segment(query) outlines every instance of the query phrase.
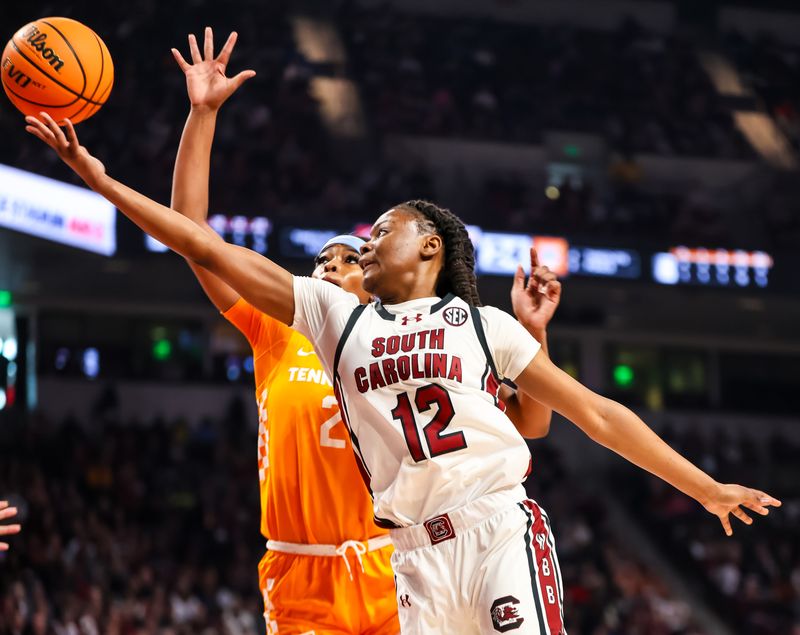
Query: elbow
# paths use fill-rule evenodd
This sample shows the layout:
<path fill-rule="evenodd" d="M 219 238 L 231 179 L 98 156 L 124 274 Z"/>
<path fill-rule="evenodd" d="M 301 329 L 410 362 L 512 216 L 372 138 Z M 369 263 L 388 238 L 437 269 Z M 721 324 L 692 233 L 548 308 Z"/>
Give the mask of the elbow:
<path fill-rule="evenodd" d="M 192 231 L 186 240 L 181 254 L 195 264 L 208 269 L 212 262 L 212 258 L 214 251 L 211 237 L 207 233 L 198 227 L 196 231 Z"/>
<path fill-rule="evenodd" d="M 601 399 L 596 408 L 593 408 L 581 427 L 587 436 L 594 441 L 604 446 L 608 447 L 611 439 L 610 412 L 606 400 Z"/>
<path fill-rule="evenodd" d="M 545 438 L 549 434 L 552 415 L 552 413 L 548 413 L 548 415 L 539 419 L 529 420 L 519 431 L 522 436 L 527 439 L 538 439 Z"/>

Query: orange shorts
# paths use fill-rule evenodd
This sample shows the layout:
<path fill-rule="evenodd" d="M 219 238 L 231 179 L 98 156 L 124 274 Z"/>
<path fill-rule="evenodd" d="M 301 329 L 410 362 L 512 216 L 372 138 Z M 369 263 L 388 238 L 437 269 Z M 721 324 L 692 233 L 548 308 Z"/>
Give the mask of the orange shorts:
<path fill-rule="evenodd" d="M 259 582 L 264 600 L 267 635 L 396 635 L 400 632 L 393 573 L 389 562 L 393 549 L 391 545 L 362 555 L 363 571 L 352 551 L 347 555 L 352 573 L 352 581 L 342 556 L 314 556 L 268 551 L 259 564 Z"/>

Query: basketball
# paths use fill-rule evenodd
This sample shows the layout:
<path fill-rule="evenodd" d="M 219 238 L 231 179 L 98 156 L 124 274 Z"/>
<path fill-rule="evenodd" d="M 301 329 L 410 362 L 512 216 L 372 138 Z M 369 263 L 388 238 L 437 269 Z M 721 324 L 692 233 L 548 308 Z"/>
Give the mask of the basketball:
<path fill-rule="evenodd" d="M 2 86 L 13 104 L 26 115 L 38 116 L 39 112 L 46 111 L 57 123 L 68 117 L 74 124 L 93 116 L 107 100 L 112 88 L 114 77 L 113 64 L 107 46 L 95 32 L 80 22 L 65 17 L 49 17 L 36 20 L 20 28 L 8 42 L 2 54 Z"/>

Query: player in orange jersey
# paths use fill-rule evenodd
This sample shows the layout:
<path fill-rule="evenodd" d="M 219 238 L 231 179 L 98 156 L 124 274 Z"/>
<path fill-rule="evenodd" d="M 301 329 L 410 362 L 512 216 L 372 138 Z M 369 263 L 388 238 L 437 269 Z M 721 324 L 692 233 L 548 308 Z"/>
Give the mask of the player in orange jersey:
<path fill-rule="evenodd" d="M 387 531 L 374 525 L 372 504 L 355 462 L 350 441 L 329 380 L 311 344 L 301 334 L 254 308 L 218 277 L 189 263 L 211 301 L 248 339 L 253 349 L 259 418 L 258 449 L 262 532 L 269 548 L 259 565 L 259 582 L 264 598 L 267 633 L 334 633 L 395 634 L 399 632 L 393 575 L 389 559 L 392 551 Z M 253 73 L 246 71 L 228 79 L 223 72 L 236 38 L 230 38 L 218 57 L 214 59 L 211 29 L 206 30 L 203 60 L 194 36 L 189 37 L 193 65 L 174 52 L 186 76 L 191 108 L 176 160 L 172 207 L 207 228 L 209 162 L 217 109 Z M 515 307 L 540 342 L 546 339 L 545 327 L 558 303 L 561 288 L 553 273 L 538 265 L 532 252 L 535 284 L 526 288 L 521 270 L 515 281 L 513 296 Z M 361 285 L 363 273 L 357 262 L 362 239 L 344 234 L 326 242 L 315 260 L 314 276 L 356 294 L 365 304 L 370 298 Z M 523 397 L 506 392 L 509 411 L 524 433 L 531 437 L 546 434 L 551 410 Z M 548 287 L 546 294 L 538 293 L 539 283 Z"/>
<path fill-rule="evenodd" d="M 9 507 L 8 501 L 0 501 L 0 520 L 6 520 L 12 518 L 17 515 L 17 507 Z M 11 524 L 9 525 L 0 525 L 0 535 L 10 535 L 18 533 L 22 530 L 20 524 Z M 9 549 L 8 543 L 0 542 L 0 551 L 5 551 Z"/>

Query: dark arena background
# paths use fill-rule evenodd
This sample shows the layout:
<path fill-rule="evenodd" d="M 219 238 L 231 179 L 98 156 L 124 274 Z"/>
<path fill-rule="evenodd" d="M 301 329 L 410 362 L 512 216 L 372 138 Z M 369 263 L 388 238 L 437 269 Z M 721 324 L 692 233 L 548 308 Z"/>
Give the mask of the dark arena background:
<path fill-rule="evenodd" d="M 116 69 L 114 90 L 103 110 L 77 127 L 82 142 L 123 182 L 168 205 L 174 159 L 188 105 L 183 77 L 169 48 L 186 49 L 186 34 L 212 25 L 219 44 L 231 29 L 240 34 L 229 72 L 253 67 L 258 73 L 221 108 L 213 152 L 210 224 L 229 241 L 265 254 L 297 273 L 308 273 L 319 246 L 336 233 L 360 231 L 393 203 L 426 197 L 457 212 L 471 227 L 483 302 L 510 310 L 510 278 L 533 244 L 563 283 L 563 299 L 549 330 L 551 356 L 558 365 L 593 389 L 632 407 L 672 445 L 718 480 L 758 486 L 783 500 L 783 507 L 748 528 L 735 520 L 732 539 L 698 504 L 586 439 L 575 427 L 555 415 L 548 438 L 530 442 L 534 468 L 525 486 L 553 517 L 563 575 L 566 623 L 570 635 L 800 635 L 800 8 L 795 2 L 626 0 L 157 1 L 40 3 L 3 3 L 0 38 L 38 17 L 63 14 L 91 26 L 107 43 Z M 0 100 L 0 497 L 18 508 L 23 529 L 0 555 L 0 635 L 261 634 L 265 629 L 256 566 L 265 548 L 259 525 L 253 361 L 247 341 L 211 307 L 184 261 L 151 240 L 102 199 L 88 192 L 52 152 L 24 132 L 22 117 L 5 98 Z"/>

